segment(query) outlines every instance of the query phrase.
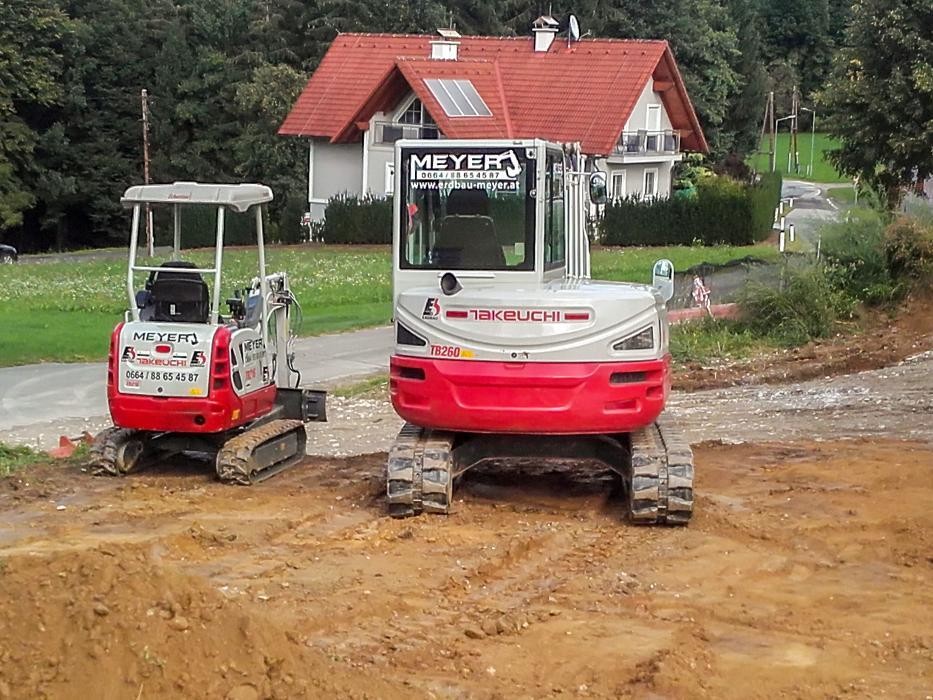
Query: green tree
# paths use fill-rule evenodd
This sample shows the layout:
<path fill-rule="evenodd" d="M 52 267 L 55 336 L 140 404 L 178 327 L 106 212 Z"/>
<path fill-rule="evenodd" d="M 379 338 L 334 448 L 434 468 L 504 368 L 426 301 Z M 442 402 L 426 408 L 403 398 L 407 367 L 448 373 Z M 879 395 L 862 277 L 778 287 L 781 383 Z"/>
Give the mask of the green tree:
<path fill-rule="evenodd" d="M 36 203 L 34 188 L 40 170 L 33 154 L 40 139 L 46 110 L 62 100 L 60 77 L 62 69 L 61 43 L 71 29 L 70 23 L 54 1 L 38 0 L 33 2 L 5 2 L 0 5 L 0 230 L 20 225 L 25 211 Z"/>
<path fill-rule="evenodd" d="M 819 98 L 822 108 L 827 113 L 830 133 L 841 141 L 841 148 L 830 152 L 830 157 L 840 171 L 860 178 L 886 194 L 890 206 L 897 202 L 900 187 L 917 179 L 925 179 L 933 174 L 933 24 L 933 2 L 929 0 L 857 0 L 853 6 L 852 20 L 846 35 L 847 45 L 836 57 L 830 82 Z"/>

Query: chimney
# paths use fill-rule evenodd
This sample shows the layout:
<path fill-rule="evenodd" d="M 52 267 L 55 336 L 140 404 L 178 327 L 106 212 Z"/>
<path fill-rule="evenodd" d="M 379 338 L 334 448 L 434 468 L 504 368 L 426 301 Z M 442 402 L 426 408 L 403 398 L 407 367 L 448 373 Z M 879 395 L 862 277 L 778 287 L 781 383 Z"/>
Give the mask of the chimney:
<path fill-rule="evenodd" d="M 533 22 L 534 48 L 534 52 L 547 52 L 558 32 L 559 28 L 559 22 L 550 15 L 542 15 Z"/>
<path fill-rule="evenodd" d="M 457 31 L 451 28 L 442 28 L 437 30 L 440 39 L 431 40 L 431 58 L 435 60 L 457 60 L 460 35 Z"/>

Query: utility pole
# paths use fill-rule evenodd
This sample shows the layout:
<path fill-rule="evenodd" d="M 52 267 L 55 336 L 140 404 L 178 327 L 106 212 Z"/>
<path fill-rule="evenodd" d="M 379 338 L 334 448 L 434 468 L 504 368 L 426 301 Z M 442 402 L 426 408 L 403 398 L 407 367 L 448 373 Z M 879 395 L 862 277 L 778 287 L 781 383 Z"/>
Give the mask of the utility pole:
<path fill-rule="evenodd" d="M 794 84 L 792 98 L 792 112 L 793 118 L 791 121 L 791 144 L 790 149 L 792 154 L 793 164 L 793 173 L 799 174 L 798 134 L 799 97 L 797 86 Z"/>
<path fill-rule="evenodd" d="M 143 136 L 143 152 L 144 184 L 150 184 L 149 131 L 149 115 L 148 92 L 144 87 L 141 91 L 142 124 Z M 153 223 L 152 212 L 149 204 L 146 204 L 146 236 L 148 257 L 154 257 L 154 246 Z"/>
<path fill-rule="evenodd" d="M 774 93 L 772 90 L 768 95 L 765 106 L 760 134 L 758 147 L 760 153 L 760 148 L 766 133 L 768 134 L 769 144 L 769 148 L 768 152 L 769 158 L 769 172 L 774 172 L 776 163 L 776 159 L 774 109 Z"/>

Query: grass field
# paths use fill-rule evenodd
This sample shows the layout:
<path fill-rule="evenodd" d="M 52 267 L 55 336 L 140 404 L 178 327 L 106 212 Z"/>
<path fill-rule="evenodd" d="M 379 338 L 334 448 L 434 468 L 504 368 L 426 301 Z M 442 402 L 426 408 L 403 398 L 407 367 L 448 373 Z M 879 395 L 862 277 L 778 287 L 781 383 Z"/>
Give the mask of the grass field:
<path fill-rule="evenodd" d="M 782 172 L 784 177 L 826 183 L 849 182 L 849 179 L 840 175 L 826 158 L 824 151 L 838 147 L 838 142 L 825 134 L 817 133 L 813 145 L 813 163 L 812 174 L 808 174 L 811 149 L 811 133 L 798 133 L 799 173 L 788 172 L 788 155 L 790 148 L 790 134 L 786 132 L 778 133 L 776 144 L 776 169 Z M 760 172 L 768 171 L 769 164 L 768 150 L 769 145 L 766 137 L 761 144 L 761 153 L 751 156 L 748 160 L 748 164 Z"/>
<path fill-rule="evenodd" d="M 62 262 L 0 266 L 0 367 L 43 361 L 98 361 L 105 358 L 111 329 L 121 320 L 127 304 L 125 281 L 126 263 L 121 260 L 70 260 Z M 313 335 L 390 323 L 391 317 L 391 278 L 389 247 L 291 247 L 268 247 L 266 264 L 269 271 L 287 270 L 293 291 L 302 307 L 303 321 L 297 331 L 302 335 Z M 763 246 L 700 248 L 689 247 L 612 249 L 600 249 L 593 251 L 593 277 L 612 280 L 649 283 L 653 261 L 666 256 L 681 270 L 699 263 L 721 263 L 748 256 L 774 260 L 779 255 L 773 247 Z M 255 252 L 250 249 L 229 249 L 225 257 L 223 298 L 231 297 L 235 287 L 244 286 L 255 274 Z M 197 250 L 182 256 L 204 267 L 210 266 L 211 253 Z M 141 288 L 144 280 L 141 274 L 135 287 Z"/>
<path fill-rule="evenodd" d="M 828 188 L 826 192 L 827 196 L 838 205 L 849 206 L 855 204 L 856 194 L 855 187 L 851 186 L 844 186 Z"/>

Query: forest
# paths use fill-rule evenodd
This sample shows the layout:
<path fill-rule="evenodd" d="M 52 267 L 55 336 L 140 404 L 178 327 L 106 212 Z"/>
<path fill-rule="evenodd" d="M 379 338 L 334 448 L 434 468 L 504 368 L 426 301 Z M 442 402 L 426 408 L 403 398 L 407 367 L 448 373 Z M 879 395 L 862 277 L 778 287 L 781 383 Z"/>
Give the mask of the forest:
<path fill-rule="evenodd" d="M 278 126 L 338 31 L 427 32 L 452 24 L 463 34 L 530 35 L 531 22 L 545 10 L 560 18 L 575 13 L 583 31 L 597 37 L 662 38 L 670 42 L 716 159 L 755 151 L 766 92 L 775 90 L 778 113 L 787 113 L 792 86 L 798 85 L 805 104 L 827 83 L 834 54 L 840 49 L 851 10 L 848 0 L 580 0 L 546 3 L 515 0 L 308 0 L 14 0 L 0 3 L 0 239 L 27 251 L 113 245 L 125 240 L 125 218 L 117 200 L 124 187 L 142 180 L 141 89 L 149 94 L 151 180 L 258 181 L 271 185 L 277 196 L 272 232 L 297 225 L 306 195 L 304 142 L 275 135 Z"/>

